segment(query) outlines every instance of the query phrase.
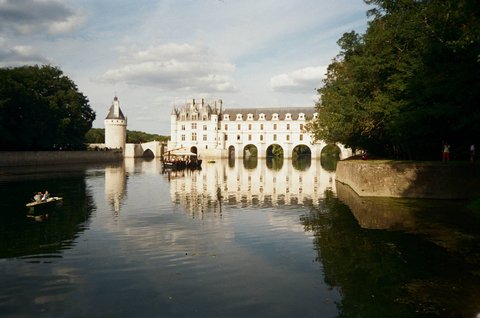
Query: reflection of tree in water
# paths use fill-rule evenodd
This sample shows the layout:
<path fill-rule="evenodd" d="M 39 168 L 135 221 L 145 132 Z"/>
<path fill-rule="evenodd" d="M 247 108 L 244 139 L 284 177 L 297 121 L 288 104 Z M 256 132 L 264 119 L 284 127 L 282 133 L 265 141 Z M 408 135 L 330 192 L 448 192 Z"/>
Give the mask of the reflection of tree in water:
<path fill-rule="evenodd" d="M 258 159 L 257 156 L 251 156 L 247 158 L 244 158 L 243 160 L 244 168 L 247 169 L 254 169 L 256 168 L 258 163 Z"/>
<path fill-rule="evenodd" d="M 366 230 L 361 228 L 346 206 L 333 196 L 332 191 L 326 191 L 324 200 L 320 208 L 313 208 L 301 220 L 306 230 L 313 232 L 315 237 L 314 244 L 318 254 L 318 259 L 323 265 L 326 282 L 333 287 L 338 287 L 343 297 L 342 301 L 338 305 L 340 313 L 339 317 L 474 317 L 478 308 L 479 293 L 476 289 L 479 279 L 468 275 L 473 270 L 442 248 L 418 236 L 392 231 Z"/>
<path fill-rule="evenodd" d="M 304 171 L 308 169 L 310 167 L 311 163 L 311 156 L 309 155 L 305 155 L 301 156 L 297 156 L 292 159 L 292 164 L 295 169 L 300 171 Z"/>
<path fill-rule="evenodd" d="M 266 162 L 267 168 L 268 168 L 275 171 L 278 171 L 282 169 L 284 161 L 284 158 L 282 157 L 268 157 L 266 158 Z"/>
<path fill-rule="evenodd" d="M 340 159 L 340 152 L 341 152 L 338 146 L 331 144 L 326 146 L 322 149 L 321 158 L 321 164 L 324 169 L 332 172 L 336 170 L 336 167 L 337 163 Z"/>
<path fill-rule="evenodd" d="M 1 210 L 3 219 L 0 223 L 0 257 L 15 257 L 46 253 L 57 253 L 64 248 L 85 229 L 85 225 L 95 207 L 93 199 L 87 190 L 84 174 L 57 179 L 25 181 L 9 183 L 9 189 L 3 189 Z M 17 198 L 14 203 L 10 200 L 4 201 L 5 197 L 14 197 L 13 193 L 32 193 L 42 188 L 46 184 L 50 184 L 48 189 L 50 193 L 64 197 L 64 205 L 33 212 L 37 215 L 49 215 L 44 222 L 35 222 L 35 218 L 26 218 L 27 210 L 24 205 L 30 198 L 21 199 Z"/>

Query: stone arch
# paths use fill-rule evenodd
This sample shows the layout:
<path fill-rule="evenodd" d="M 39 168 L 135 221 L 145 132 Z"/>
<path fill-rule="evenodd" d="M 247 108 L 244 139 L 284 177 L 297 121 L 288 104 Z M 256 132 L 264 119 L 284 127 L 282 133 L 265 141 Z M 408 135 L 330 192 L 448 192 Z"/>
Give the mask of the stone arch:
<path fill-rule="evenodd" d="M 252 144 L 247 144 L 243 149 L 243 157 L 245 158 L 254 157 L 258 157 L 258 150 L 257 146 L 256 146 Z"/>
<path fill-rule="evenodd" d="M 299 144 L 295 146 L 292 151 L 292 158 L 294 158 L 300 156 L 307 156 L 312 157 L 312 150 L 308 145 L 304 144 Z"/>
<path fill-rule="evenodd" d="M 147 149 L 143 152 L 142 157 L 144 158 L 148 158 L 150 159 L 155 157 L 155 155 L 151 149 Z"/>
<path fill-rule="evenodd" d="M 228 148 L 228 156 L 229 160 L 231 158 L 235 158 L 235 147 L 232 145 L 231 144 Z"/>
<path fill-rule="evenodd" d="M 285 151 L 283 147 L 281 145 L 277 144 L 272 144 L 268 146 L 266 150 L 266 157 L 283 157 L 285 153 Z"/>

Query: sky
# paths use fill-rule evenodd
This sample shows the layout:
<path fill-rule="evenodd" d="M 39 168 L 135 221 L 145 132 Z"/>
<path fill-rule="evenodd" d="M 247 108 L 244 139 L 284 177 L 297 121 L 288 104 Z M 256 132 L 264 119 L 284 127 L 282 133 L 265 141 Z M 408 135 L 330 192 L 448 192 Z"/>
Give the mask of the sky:
<path fill-rule="evenodd" d="M 339 51 L 337 41 L 345 32 L 356 31 L 363 34 L 366 29 L 368 6 L 361 0 L 90 0 L 0 0 L 0 67 L 11 67 L 30 64 L 48 64 L 59 68 L 78 85 L 78 90 L 87 97 L 96 115 L 93 127 L 104 128 L 103 122 L 114 97 L 118 97 L 122 111 L 128 118 L 128 129 L 166 135 L 170 134 L 170 114 L 173 107 L 178 107 L 193 99 L 217 100 L 222 98 L 224 108 L 297 107 L 313 106 L 318 99 L 316 88 L 321 87 L 327 67 Z"/>

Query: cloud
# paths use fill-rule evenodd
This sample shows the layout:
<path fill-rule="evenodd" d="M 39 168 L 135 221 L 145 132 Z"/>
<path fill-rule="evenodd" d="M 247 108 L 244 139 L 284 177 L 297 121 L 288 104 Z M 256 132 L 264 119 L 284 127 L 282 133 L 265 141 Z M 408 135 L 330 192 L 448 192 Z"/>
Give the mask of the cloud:
<path fill-rule="evenodd" d="M 16 66 L 30 64 L 50 64 L 53 62 L 51 60 L 43 56 L 35 50 L 37 49 L 30 46 L 24 46 L 20 45 L 10 46 L 5 38 L 0 38 L 0 67 L 11 66 Z"/>
<path fill-rule="evenodd" d="M 278 92 L 299 93 L 303 93 L 311 91 L 320 86 L 322 80 L 325 76 L 327 67 L 323 66 L 315 66 L 317 67 L 310 66 L 312 67 L 307 67 L 287 73 L 282 74 L 272 77 L 270 81 L 270 85 L 273 90 Z"/>
<path fill-rule="evenodd" d="M 81 25 L 85 20 L 84 14 L 69 7 L 62 0 L 0 0 L 0 31 L 10 31 L 16 34 L 29 35 L 37 33 L 41 33 L 46 31 L 50 34 L 56 34 L 69 32 Z"/>
<path fill-rule="evenodd" d="M 231 92 L 236 90 L 232 79 L 227 75 L 235 71 L 235 67 L 233 64 L 223 61 L 206 48 L 189 44 L 185 44 L 170 43 L 163 45 L 155 46 L 132 54 L 121 58 L 120 62 L 123 66 L 107 70 L 101 79 L 110 82 L 122 82 L 142 86 L 153 86 L 162 90 L 186 91 L 201 92 Z"/>

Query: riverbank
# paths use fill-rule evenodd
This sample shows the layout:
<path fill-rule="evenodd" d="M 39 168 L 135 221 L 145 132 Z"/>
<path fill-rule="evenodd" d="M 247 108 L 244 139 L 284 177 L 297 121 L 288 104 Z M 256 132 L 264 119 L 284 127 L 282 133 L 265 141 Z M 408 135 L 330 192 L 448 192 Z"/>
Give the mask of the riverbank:
<path fill-rule="evenodd" d="M 336 180 L 351 187 L 359 196 L 368 197 L 426 198 L 437 199 L 464 199 L 480 197 L 480 167 L 479 163 L 461 162 L 418 162 L 383 160 L 344 160 L 337 163 Z"/>
<path fill-rule="evenodd" d="M 15 151 L 0 151 L 0 167 L 19 166 L 28 166 L 43 165 L 60 164 L 83 163 L 117 162 L 124 160 L 121 152 L 109 151 Z"/>

